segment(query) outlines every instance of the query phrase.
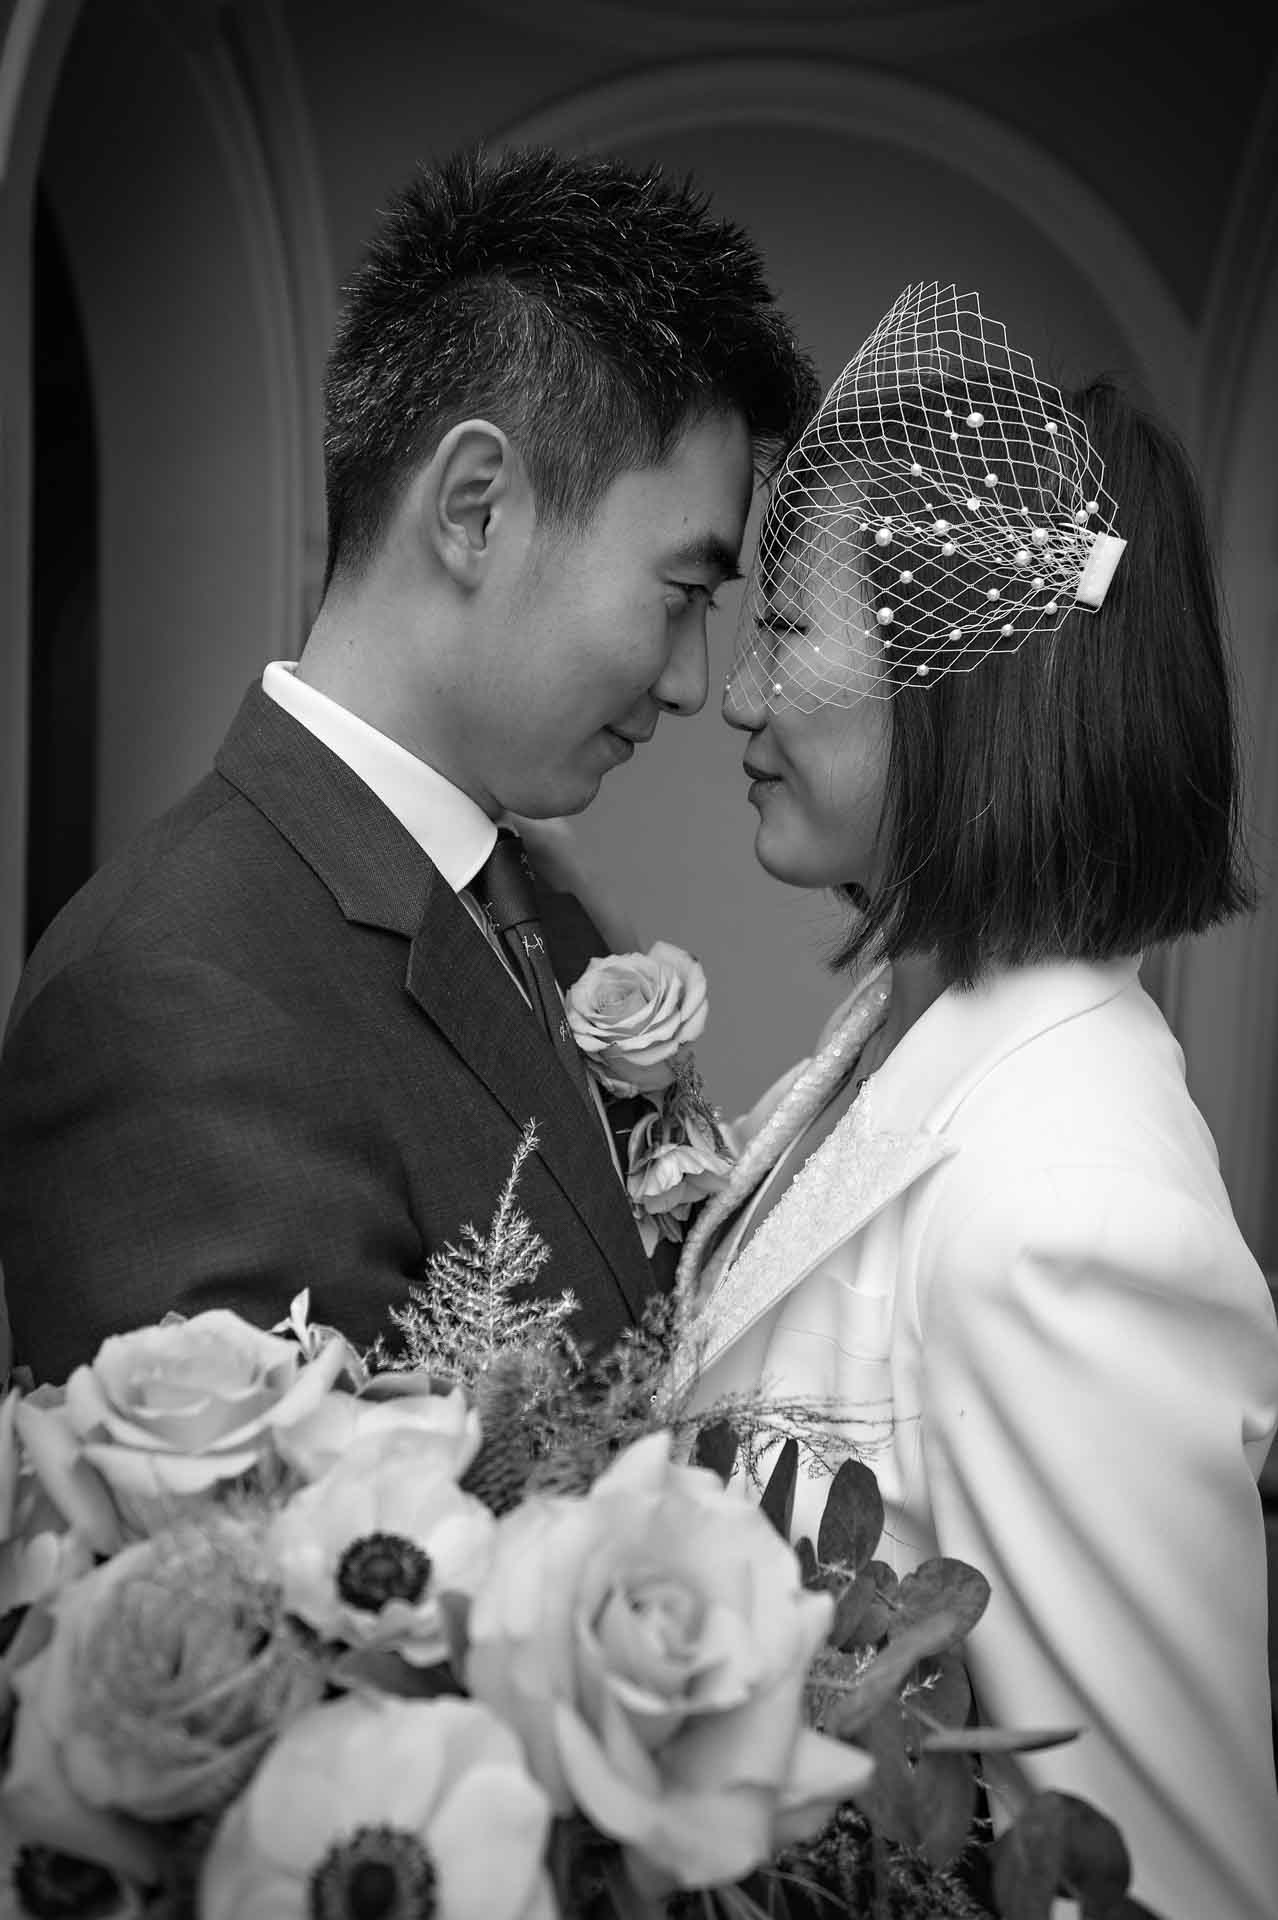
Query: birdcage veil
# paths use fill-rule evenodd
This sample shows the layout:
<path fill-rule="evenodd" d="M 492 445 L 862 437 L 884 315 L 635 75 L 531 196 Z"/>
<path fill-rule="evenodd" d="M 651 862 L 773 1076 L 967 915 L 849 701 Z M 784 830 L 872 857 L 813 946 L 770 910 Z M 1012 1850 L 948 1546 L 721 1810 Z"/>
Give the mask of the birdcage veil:
<path fill-rule="evenodd" d="M 1094 609 L 1102 603 L 1125 543 L 1115 532 L 1116 505 L 1103 488 L 1103 464 L 1057 388 L 1039 379 L 1029 356 L 1009 347 L 1004 327 L 983 315 L 978 295 L 932 284 L 906 288 L 834 384 L 774 482 L 744 599 L 732 679 L 747 698 L 771 708 L 848 704 L 862 697 L 891 698 L 905 685 L 926 686 L 945 673 L 973 671 L 993 653 L 1017 651 L 1031 635 L 1052 632 L 1077 608 Z"/>

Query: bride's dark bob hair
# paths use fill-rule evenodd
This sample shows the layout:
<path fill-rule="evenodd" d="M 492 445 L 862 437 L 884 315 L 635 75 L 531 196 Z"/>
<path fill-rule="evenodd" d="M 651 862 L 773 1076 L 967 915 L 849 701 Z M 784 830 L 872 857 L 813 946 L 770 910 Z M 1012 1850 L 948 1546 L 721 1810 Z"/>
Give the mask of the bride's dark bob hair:
<path fill-rule="evenodd" d="M 1255 903 L 1240 831 L 1239 761 L 1217 586 L 1201 501 L 1189 463 L 1176 441 L 1104 380 L 1066 397 L 1105 463 L 1105 486 L 1117 503 L 1117 530 L 1128 543 L 1101 609 L 1073 612 L 1055 634 L 1032 636 L 1017 652 L 989 657 L 970 673 L 947 673 L 927 687 L 905 682 L 890 703 L 890 745 L 884 813 L 885 864 L 873 899 L 848 891 L 866 910 L 834 964 L 845 967 L 880 939 L 889 956 L 932 952 L 948 982 L 970 986 L 991 968 L 1059 958 L 1106 960 L 1205 929 Z"/>

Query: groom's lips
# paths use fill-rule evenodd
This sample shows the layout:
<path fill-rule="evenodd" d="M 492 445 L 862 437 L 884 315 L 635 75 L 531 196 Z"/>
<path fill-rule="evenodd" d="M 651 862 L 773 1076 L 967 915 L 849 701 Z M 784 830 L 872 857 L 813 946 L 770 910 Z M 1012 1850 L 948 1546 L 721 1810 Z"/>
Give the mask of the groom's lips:
<path fill-rule="evenodd" d="M 655 728 L 640 733 L 630 733 L 615 727 L 604 727 L 603 732 L 626 747 L 626 758 L 630 757 L 636 746 L 645 744 L 651 740 Z"/>

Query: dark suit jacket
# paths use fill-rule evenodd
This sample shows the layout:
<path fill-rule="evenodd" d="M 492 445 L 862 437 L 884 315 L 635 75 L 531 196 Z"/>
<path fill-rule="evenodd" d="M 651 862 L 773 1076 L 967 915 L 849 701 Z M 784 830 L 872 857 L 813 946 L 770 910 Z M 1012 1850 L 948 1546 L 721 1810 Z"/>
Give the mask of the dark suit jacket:
<path fill-rule="evenodd" d="M 312 1315 L 370 1343 L 433 1249 L 490 1218 L 525 1122 L 535 1118 L 541 1144 L 521 1183 L 520 1199 L 553 1252 L 540 1281 L 548 1295 L 570 1287 L 581 1303 L 578 1333 L 591 1344 L 610 1340 L 635 1319 L 654 1283 L 603 1135 L 464 906 L 391 813 L 340 760 L 254 685 L 206 779 L 75 896 L 33 953 L 12 1011 L 0 1066 L 0 1247 L 17 1361 L 54 1380 L 91 1356 L 102 1337 L 180 1311 L 227 1304 L 267 1326 L 309 1285 Z M 546 941 L 564 983 L 603 945 L 572 896 L 542 894 Z"/>

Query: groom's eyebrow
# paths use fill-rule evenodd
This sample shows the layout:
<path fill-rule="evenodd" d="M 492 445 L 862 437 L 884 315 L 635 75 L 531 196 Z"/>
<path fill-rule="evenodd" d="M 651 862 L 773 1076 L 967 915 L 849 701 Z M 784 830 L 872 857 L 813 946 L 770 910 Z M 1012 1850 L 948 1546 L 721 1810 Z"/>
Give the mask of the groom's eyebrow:
<path fill-rule="evenodd" d="M 672 564 L 709 569 L 717 573 L 721 584 L 742 578 L 739 551 L 715 535 L 707 534 L 695 538 L 676 550 L 671 557 Z"/>

